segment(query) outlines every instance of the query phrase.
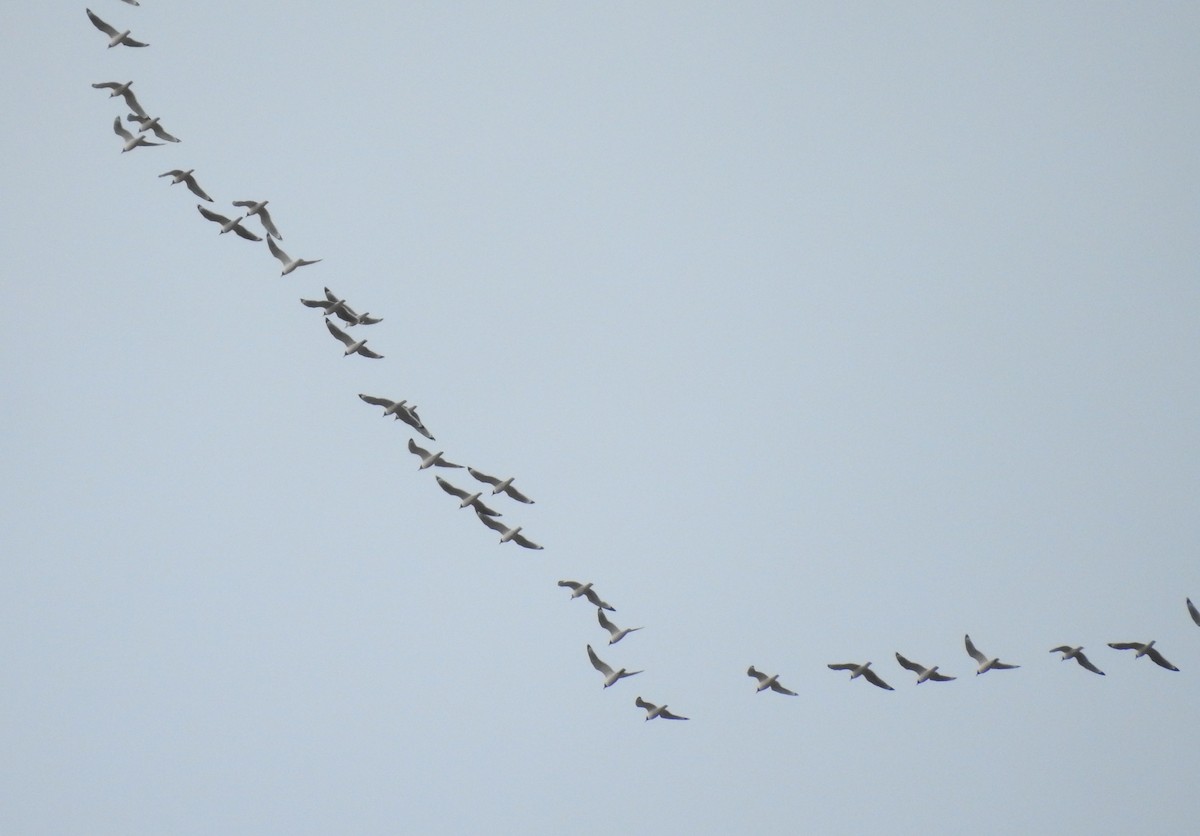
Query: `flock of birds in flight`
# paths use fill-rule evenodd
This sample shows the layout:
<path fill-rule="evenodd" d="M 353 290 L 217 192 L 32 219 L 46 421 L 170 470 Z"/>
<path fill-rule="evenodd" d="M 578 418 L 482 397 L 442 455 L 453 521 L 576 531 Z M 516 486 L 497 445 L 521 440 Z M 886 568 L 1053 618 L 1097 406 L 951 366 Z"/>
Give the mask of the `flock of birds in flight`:
<path fill-rule="evenodd" d="M 220 226 L 219 234 L 231 232 L 251 242 L 261 242 L 264 238 L 242 224 L 253 216 L 258 218 L 270 252 L 283 266 L 282 277 L 302 267 L 319 263 L 321 259 L 293 259 L 274 242 L 283 240 L 267 208 L 268 201 L 238 200 L 230 204 L 247 211 L 231 218 L 197 204 L 201 217 Z M 161 116 L 150 117 L 131 89 L 133 81 L 92 83 L 93 88 L 109 90 L 109 98 L 122 97 L 129 110 L 125 121 L 138 125 L 136 134 L 123 126 L 119 115 L 114 119 L 113 130 L 123 140 L 122 153 L 138 148 L 181 142 L 161 125 Z M 348 303 L 325 286 L 323 299 L 300 299 L 302 305 L 322 310 L 328 332 L 344 346 L 344 356 L 357 354 L 374 360 L 384 357 L 367 346 L 367 338 L 355 338 L 333 322 L 335 317 L 349 328 L 380 323 L 383 318 L 357 313 Z M 544 547 L 522 534 L 522 526 L 508 526 L 496 519 L 503 515 L 483 502 L 483 491 L 468 491 L 436 475 L 435 480 L 442 490 L 460 500 L 459 509 L 470 506 L 481 523 L 500 534 L 500 545 L 511 541 L 527 549 L 540 550 Z M 528 506 L 535 502 L 513 485 L 513 477 L 501 478 L 446 460 L 443 451 L 430 452 L 409 438 L 408 450 L 419 459 L 418 471 L 434 467 L 466 470 L 476 481 L 491 486 L 491 496 L 503 495 Z M 599 596 L 592 584 L 562 579 L 557 585 L 570 590 L 570 599 L 583 598 L 596 607 L 598 625 L 608 633 L 610 647 L 643 627 L 619 627 L 605 615 L 616 610 Z M 436 440 L 418 415 L 416 404 L 365 394 L 358 395 L 366 404 L 383 407 L 383 416 L 400 420 L 427 440 Z M 600 659 L 590 643 L 585 647 L 590 664 L 602 675 L 604 689 L 644 671 L 615 668 Z M 91 23 L 109 38 L 108 46 L 147 47 L 147 43 L 131 38 L 131 30 L 119 30 L 86 8 Z M 1151 642 L 1109 642 L 1109 648 L 1135 651 L 1135 658 L 1146 657 L 1166 670 L 1179 671 Z M 939 667 L 917 663 L 896 652 L 895 657 L 900 666 L 916 674 L 916 684 L 951 681 L 957 678 L 940 672 Z M 828 669 L 849 671 L 851 680 L 862 678 L 881 689 L 894 690 L 867 662 L 829 663 Z M 977 664 L 976 674 L 1021 667 L 980 652 L 968 635 L 963 638 L 966 652 Z M 171 178 L 170 185 L 184 184 L 192 193 L 207 203 L 215 202 L 199 184 L 192 169 L 172 169 L 158 176 Z M 791 697 L 799 694 L 780 683 L 778 674 L 769 675 L 750 666 L 746 674 L 756 681 L 756 693 L 769 690 Z M 1093 674 L 1106 675 L 1083 652 L 1083 646 L 1060 645 L 1049 651 L 1061 654 L 1061 661 L 1073 660 Z M 644 719 L 688 720 L 662 706 L 637 697 L 634 704 L 646 712 Z M 1200 627 L 1200 612 L 1189 598 L 1185 602 L 1192 621 Z M 165 142 L 150 142 L 145 133 L 150 132 Z M 136 7 L 140 0 L 121 0 Z"/>

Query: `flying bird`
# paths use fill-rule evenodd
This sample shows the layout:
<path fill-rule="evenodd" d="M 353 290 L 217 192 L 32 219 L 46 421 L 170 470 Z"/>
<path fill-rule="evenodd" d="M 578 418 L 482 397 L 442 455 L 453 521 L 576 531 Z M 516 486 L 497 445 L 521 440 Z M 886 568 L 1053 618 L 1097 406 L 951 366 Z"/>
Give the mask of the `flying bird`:
<path fill-rule="evenodd" d="M 437 483 L 447 493 L 461 499 L 459 509 L 469 506 L 473 507 L 477 513 L 489 516 L 501 516 L 503 515 L 487 506 L 481 501 L 479 492 L 470 493 L 453 485 L 439 476 L 435 476 Z"/>
<path fill-rule="evenodd" d="M 144 113 L 132 113 L 127 115 L 126 120 L 130 122 L 134 122 L 140 124 L 139 133 L 144 133 L 149 130 L 153 131 L 158 138 L 170 142 L 177 143 L 181 141 L 172 135 L 163 128 L 160 123 L 160 117 L 150 117 Z"/>
<path fill-rule="evenodd" d="M 556 584 L 560 587 L 568 588 L 572 590 L 570 598 L 574 599 L 582 596 L 600 609 L 616 612 L 614 608 L 600 599 L 597 593 L 592 588 L 592 582 L 582 583 L 569 580 L 561 580 Z"/>
<path fill-rule="evenodd" d="M 496 531 L 501 533 L 500 543 L 502 544 L 511 540 L 526 548 L 541 551 L 544 547 L 532 541 L 520 533 L 522 526 L 509 528 L 492 517 L 481 513 L 477 510 L 477 516 L 484 525 Z"/>
<path fill-rule="evenodd" d="M 673 720 L 688 720 L 689 718 L 674 714 L 668 710 L 667 705 L 659 706 L 644 700 L 639 696 L 635 700 L 635 705 L 646 710 L 647 717 L 643 718 L 647 721 L 658 718 Z"/>
<path fill-rule="evenodd" d="M 325 322 L 330 333 L 347 347 L 343 356 L 348 356 L 354 352 L 366 357 L 373 359 L 383 359 L 383 356 L 366 347 L 366 339 L 356 340 L 332 323 L 327 316 Z M 261 240 L 255 236 L 255 240 Z"/>
<path fill-rule="evenodd" d="M 110 36 L 108 47 L 111 48 L 118 45 L 122 45 L 130 47 L 146 47 L 148 44 L 129 38 L 130 30 L 119 32 L 113 27 L 94 14 L 90 9 L 86 9 L 87 14 L 90 19 L 97 29 Z"/>
<path fill-rule="evenodd" d="M 1082 653 L 1083 646 L 1070 646 L 1064 645 L 1053 648 L 1048 652 L 1060 652 L 1063 654 L 1060 660 L 1065 661 L 1069 659 L 1075 659 L 1080 666 L 1094 673 L 1101 675 L 1106 675 L 1103 671 L 1099 669 Z"/>
<path fill-rule="evenodd" d="M 274 239 L 268 235 L 267 242 L 271 252 L 283 265 L 281 276 L 288 274 L 300 267 L 319 263 L 323 259 L 309 260 L 292 258 L 274 243 Z"/>
<path fill-rule="evenodd" d="M 204 218 L 221 226 L 220 235 L 232 231 L 244 239 L 257 242 L 263 239 L 241 226 L 241 218 L 231 219 L 207 209 L 198 203 L 196 208 Z"/>
<path fill-rule="evenodd" d="M 138 101 L 135 95 L 130 88 L 133 82 L 130 81 L 123 84 L 115 82 L 95 83 L 90 86 L 97 89 L 111 89 L 110 98 L 120 95 L 124 98 L 129 109 L 135 113 L 144 114 L 145 112 Z"/>
<path fill-rule="evenodd" d="M 359 393 L 360 399 L 369 404 L 380 406 L 384 408 L 383 417 L 391 415 L 396 419 L 401 420 L 430 440 L 436 440 L 423 424 L 416 412 L 416 407 L 407 405 L 407 400 L 397 401 Z"/>
<path fill-rule="evenodd" d="M 140 4 L 139 0 L 123 0 L 125 3 L 136 6 L 140 6 Z"/>
<path fill-rule="evenodd" d="M 592 665 L 605 676 L 604 688 L 607 688 L 614 684 L 621 679 L 641 673 L 642 671 L 628 671 L 624 668 L 615 671 L 608 665 L 598 658 L 591 646 L 588 644 L 587 649 L 588 655 Z"/>
<path fill-rule="evenodd" d="M 917 684 L 918 685 L 930 680 L 940 682 L 953 680 L 957 677 L 948 676 L 938 672 L 938 666 L 927 668 L 919 664 L 909 660 L 897 652 L 895 655 L 899 663 L 904 667 L 918 674 Z"/>
<path fill-rule="evenodd" d="M 1200 612 L 1190 599 L 1189 597 L 1186 601 L 1187 607 L 1193 621 L 1200 627 Z"/>
<path fill-rule="evenodd" d="M 233 201 L 233 205 L 241 207 L 249 207 L 244 217 L 252 215 L 257 215 L 264 228 L 270 237 L 280 240 L 283 240 L 274 224 L 267 209 L 265 208 L 269 201 L 257 201 L 241 200 L 239 201 Z"/>
<path fill-rule="evenodd" d="M 122 150 L 122 154 L 140 146 L 145 146 L 145 147 L 162 145 L 163 143 L 149 141 L 146 137 L 140 134 L 136 136 L 132 134 L 121 125 L 120 117 L 115 117 L 113 126 L 114 132 L 125 140 Z"/>
<path fill-rule="evenodd" d="M 632 632 L 643 629 L 642 627 L 624 628 L 619 628 L 606 617 L 603 609 L 597 606 L 597 614 L 599 625 L 610 633 L 610 637 L 609 644 L 612 645 L 618 642 L 627 635 Z"/>
<path fill-rule="evenodd" d="M 321 308 L 326 316 L 334 315 L 345 305 L 345 299 L 335 296 L 328 287 L 324 287 L 325 299 L 321 300 L 313 300 L 301 298 L 300 300 L 303 305 L 313 308 Z"/>
<path fill-rule="evenodd" d="M 531 504 L 535 502 L 511 485 L 515 477 L 501 479 L 489 475 L 473 468 L 468 468 L 468 472 L 477 480 L 493 485 L 493 495 L 503 492 L 519 502 Z"/>
<path fill-rule="evenodd" d="M 356 325 L 369 325 L 376 324 L 382 321 L 382 317 L 371 317 L 367 311 L 359 314 L 347 305 L 343 305 L 335 311 L 336 315 L 346 323 L 348 327 L 352 327 Z"/>
<path fill-rule="evenodd" d="M 462 466 L 445 460 L 441 451 L 433 453 L 419 446 L 411 439 L 409 439 L 408 446 L 409 451 L 420 458 L 421 462 L 418 469 L 421 470 L 434 466 L 449 468 L 462 468 Z"/>
<path fill-rule="evenodd" d="M 757 692 L 761 692 L 769 688 L 772 690 L 785 695 L 797 696 L 797 693 L 786 688 L 778 682 L 778 675 L 769 676 L 762 672 L 756 670 L 754 666 L 750 666 L 746 674 L 758 680 Z"/>
<path fill-rule="evenodd" d="M 973 643 L 968 634 L 965 637 L 965 647 L 967 652 L 978 664 L 977 675 L 981 674 L 993 669 L 1002 670 L 1019 668 L 1019 665 L 1011 664 L 1000 662 L 998 658 L 990 658 L 978 650 Z"/>
<path fill-rule="evenodd" d="M 194 176 L 194 169 L 185 170 L 173 169 L 157 176 L 161 177 L 173 177 L 169 185 L 174 185 L 183 182 L 192 193 L 204 200 L 209 202 L 213 202 L 212 198 L 199 186 Z"/>
<path fill-rule="evenodd" d="M 846 670 L 851 672 L 850 680 L 861 677 L 880 688 L 891 691 L 895 690 L 888 684 L 876 673 L 870 669 L 871 662 L 866 662 L 861 664 L 853 663 L 844 663 L 828 664 L 828 667 L 833 670 Z"/>
<path fill-rule="evenodd" d="M 1132 642 L 1125 642 L 1107 643 L 1110 648 L 1121 650 L 1133 649 L 1137 651 L 1135 658 L 1147 656 L 1158 665 L 1168 670 L 1178 672 L 1178 668 L 1172 664 L 1154 647 L 1155 640 L 1148 643 Z"/>

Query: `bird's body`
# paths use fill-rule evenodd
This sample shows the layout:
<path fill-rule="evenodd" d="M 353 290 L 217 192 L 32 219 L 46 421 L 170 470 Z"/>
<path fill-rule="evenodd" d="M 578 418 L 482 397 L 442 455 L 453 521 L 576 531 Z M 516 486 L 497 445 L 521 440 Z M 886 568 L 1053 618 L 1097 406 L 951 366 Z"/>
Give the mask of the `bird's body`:
<path fill-rule="evenodd" d="M 907 669 L 916 673 L 918 677 L 916 684 L 921 684 L 927 681 L 932 681 L 941 682 L 954 680 L 956 677 L 949 676 L 938 672 L 938 665 L 928 668 L 919 664 L 909 660 L 897 652 L 895 655 L 899 663 Z"/>
<path fill-rule="evenodd" d="M 496 520 L 491 516 L 482 513 L 477 510 L 477 516 L 484 525 L 500 533 L 500 544 L 512 541 L 523 547 L 534 550 L 542 550 L 544 547 L 536 543 L 519 532 L 523 531 L 521 526 L 511 528 Z"/>
<path fill-rule="evenodd" d="M 437 475 L 435 478 L 440 487 L 447 493 L 460 499 L 459 509 L 472 506 L 477 513 L 491 517 L 503 515 L 484 504 L 481 500 L 479 492 L 471 493 L 457 487 Z"/>
<path fill-rule="evenodd" d="M 787 695 L 797 696 L 797 693 L 786 688 L 778 682 L 778 675 L 768 675 L 762 672 L 756 670 L 754 666 L 750 666 L 746 675 L 755 678 L 758 682 L 755 692 L 760 693 L 768 688 L 776 692 Z"/>
<path fill-rule="evenodd" d="M 244 239 L 257 242 L 263 239 L 241 226 L 241 218 L 235 218 L 231 219 L 197 204 L 197 208 L 201 215 L 208 220 L 221 226 L 219 235 L 232 231 Z"/>
<path fill-rule="evenodd" d="M 163 145 L 161 143 L 149 141 L 146 137 L 140 134 L 136 136 L 132 134 L 121 125 L 120 117 L 115 117 L 113 126 L 114 132 L 124 140 L 122 151 L 124 153 L 140 146 L 146 147 Z"/>
<path fill-rule="evenodd" d="M 346 346 L 344 357 L 354 353 L 373 359 L 383 359 L 383 356 L 366 347 L 367 339 L 356 340 L 332 323 L 327 316 L 325 322 L 330 333 Z M 261 240 L 256 237 L 255 240 Z"/>
<path fill-rule="evenodd" d="M 157 176 L 161 177 L 173 177 L 169 185 L 184 183 L 191 192 L 202 199 L 209 202 L 213 202 L 212 198 L 200 187 L 195 178 L 193 173 L 194 169 L 185 170 L 173 169 Z"/>
<path fill-rule="evenodd" d="M 1109 643 L 1109 647 L 1120 650 L 1132 649 L 1136 651 L 1135 658 L 1147 656 L 1159 666 L 1168 670 L 1178 672 L 1178 668 L 1167 660 L 1154 646 L 1155 640 L 1148 643 L 1132 642 L 1123 642 Z"/>
<path fill-rule="evenodd" d="M 680 715 L 676 715 L 669 711 L 666 704 L 659 706 L 644 700 L 640 696 L 635 699 L 635 705 L 646 710 L 646 716 L 644 719 L 647 721 L 659 718 L 671 720 L 688 720 L 689 718 Z"/>
<path fill-rule="evenodd" d="M 130 30 L 119 31 L 93 13 L 90 9 L 86 9 L 87 15 L 95 27 L 110 37 L 109 48 L 119 45 L 131 47 L 145 47 L 149 44 L 135 40 L 130 37 Z"/>
<path fill-rule="evenodd" d="M 523 494 L 512 485 L 515 477 L 510 477 L 503 479 L 492 476 L 472 468 L 468 468 L 469 473 L 475 478 L 480 481 L 493 485 L 493 495 L 503 492 L 519 502 L 531 504 L 535 502 Z"/>
<path fill-rule="evenodd" d="M 267 241 L 268 247 L 273 255 L 283 264 L 283 269 L 280 276 L 287 275 L 299 267 L 315 264 L 320 262 L 323 259 L 309 260 L 292 258 L 274 243 L 274 238 L 268 235 Z"/>
<path fill-rule="evenodd" d="M 597 656 L 589 644 L 586 650 L 593 667 L 604 675 L 605 679 L 603 687 L 607 688 L 614 684 L 621 679 L 641 673 L 641 670 L 635 671 L 629 671 L 624 668 L 614 671 L 614 669 L 604 662 Z"/>
<path fill-rule="evenodd" d="M 889 685 L 876 673 L 870 669 L 871 662 L 866 662 L 861 664 L 855 663 L 834 663 L 828 664 L 829 668 L 835 670 L 845 670 L 850 671 L 850 680 L 862 677 L 879 688 L 891 691 L 895 690 Z"/>
<path fill-rule="evenodd" d="M 1020 667 L 1016 665 L 1001 662 L 998 658 L 988 657 L 977 649 L 967 634 L 964 641 L 967 652 L 978 664 L 977 675 L 984 673 L 990 670 L 999 670 L 1014 669 Z"/>
<path fill-rule="evenodd" d="M 420 458 L 421 462 L 418 469 L 422 470 L 433 466 L 449 468 L 462 468 L 462 466 L 451 462 L 443 458 L 443 453 L 440 451 L 433 453 L 419 446 L 410 438 L 408 444 L 409 451 Z"/>
<path fill-rule="evenodd" d="M 1105 673 L 1097 667 L 1082 653 L 1083 646 L 1071 646 L 1063 645 L 1051 649 L 1049 652 L 1062 652 L 1061 662 L 1069 659 L 1073 659 L 1082 667 L 1096 674 L 1105 675 Z"/>
<path fill-rule="evenodd" d="M 610 633 L 609 645 L 615 644 L 630 633 L 636 631 L 643 629 L 642 627 L 624 628 L 619 628 L 606 617 L 603 608 L 597 606 L 597 614 L 599 625 Z"/>
<path fill-rule="evenodd" d="M 601 609 L 615 612 L 615 608 L 600 599 L 599 595 L 592 588 L 592 582 L 582 583 L 569 580 L 561 580 L 556 584 L 560 587 L 572 589 L 570 598 L 575 599 L 580 597 L 584 597 L 594 605 Z"/>

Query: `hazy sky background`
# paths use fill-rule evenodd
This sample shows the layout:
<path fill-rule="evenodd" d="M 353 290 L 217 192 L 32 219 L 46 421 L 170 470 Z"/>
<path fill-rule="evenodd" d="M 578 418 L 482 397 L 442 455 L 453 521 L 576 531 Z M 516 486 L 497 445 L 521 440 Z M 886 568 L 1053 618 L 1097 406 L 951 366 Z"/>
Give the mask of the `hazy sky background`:
<path fill-rule="evenodd" d="M 312 3 L 286 13 L 275 3 L 92 0 L 94 12 L 152 46 L 110 49 L 76 4 L 15 4 L 0 57 L 6 230 L 0 557 L 0 831 L 13 834 L 272 833 L 1186 832 L 1198 820 L 1200 635 L 1183 602 L 1200 596 L 1199 10 L 1194 3 Z M 494 503 L 546 550 L 504 545 L 415 466 L 405 427 L 358 401 L 360 391 L 415 402 L 448 458 L 516 481 L 538 504 Z M 325 260 L 283 278 L 265 246 L 217 234 L 187 190 L 155 175 L 189 167 L 227 215 L 231 199 L 268 199 L 290 255 Z M 385 320 L 368 333 L 384 361 L 347 357 L 300 298 L 327 286 Z M 122 154 L 110 123 L 124 108 L 90 83 L 131 80 L 142 104 L 184 142 Z M 560 578 L 594 581 L 620 625 L 646 627 L 610 649 L 591 606 L 555 586 Z M 1183 670 L 1174 674 L 1104 644 L 1151 638 Z M 977 677 L 961 643 L 968 631 L 982 649 L 1023 667 Z M 608 662 L 646 671 L 605 690 L 585 654 L 589 641 Z M 889 694 L 824 665 L 866 659 L 897 689 Z M 896 650 L 960 678 L 921 686 L 893 660 Z M 799 697 L 755 693 L 748 665 L 776 673 Z M 643 723 L 638 694 L 692 719 Z M 1104 678 L 1046 651 L 1082 643 Z"/>

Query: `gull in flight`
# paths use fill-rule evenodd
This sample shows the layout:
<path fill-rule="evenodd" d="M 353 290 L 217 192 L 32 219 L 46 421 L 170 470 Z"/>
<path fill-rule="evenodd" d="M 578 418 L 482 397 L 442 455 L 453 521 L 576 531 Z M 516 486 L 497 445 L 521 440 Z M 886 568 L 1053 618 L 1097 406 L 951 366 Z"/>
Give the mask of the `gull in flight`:
<path fill-rule="evenodd" d="M 1193 621 L 1200 627 L 1200 612 L 1190 599 L 1189 597 L 1186 601 L 1187 607 Z"/>
<path fill-rule="evenodd" d="M 292 258 L 285 252 L 275 244 L 274 239 L 268 235 L 267 242 L 271 252 L 283 265 L 281 276 L 287 275 L 299 267 L 315 264 L 323 259 L 309 260 Z"/>
<path fill-rule="evenodd" d="M 212 198 L 199 186 L 193 174 L 194 169 L 184 170 L 174 169 L 158 175 L 160 178 L 169 176 L 173 178 L 170 185 L 174 185 L 183 182 L 192 193 L 206 201 L 213 202 Z"/>
<path fill-rule="evenodd" d="M 919 664 L 909 660 L 897 652 L 896 654 L 897 661 L 904 667 L 918 674 L 917 684 L 918 685 L 930 680 L 940 682 L 954 680 L 956 677 L 944 675 L 938 672 L 938 666 L 927 668 Z"/>
<path fill-rule="evenodd" d="M 522 526 L 510 528 L 491 517 L 476 510 L 477 516 L 484 525 L 500 533 L 501 537 L 499 542 L 502 544 L 511 540 L 526 548 L 541 551 L 544 547 L 532 541 L 520 533 Z"/>
<path fill-rule="evenodd" d="M 1109 643 L 1109 647 L 1120 650 L 1132 649 L 1136 651 L 1135 659 L 1146 655 L 1159 666 L 1171 671 L 1180 671 L 1177 667 L 1172 664 L 1154 647 L 1155 640 L 1148 643 L 1132 642 L 1123 642 Z"/>
<path fill-rule="evenodd" d="M 233 230 L 238 236 L 251 241 L 262 241 L 260 237 L 241 226 L 241 218 L 231 219 L 207 209 L 198 203 L 196 207 L 203 217 L 221 226 L 220 235 Z"/>
<path fill-rule="evenodd" d="M 503 480 L 469 467 L 468 472 L 477 480 L 493 485 L 493 495 L 503 492 L 519 502 L 531 504 L 535 502 L 511 485 L 515 477 L 510 477 Z"/>
<path fill-rule="evenodd" d="M 1099 669 L 1082 653 L 1083 646 L 1070 646 L 1065 645 L 1053 648 L 1048 652 L 1062 652 L 1061 662 L 1074 658 L 1080 666 L 1094 673 L 1101 675 L 1105 675 L 1103 671 Z"/>
<path fill-rule="evenodd" d="M 119 32 L 113 27 L 94 14 L 90 9 L 86 9 L 87 14 L 90 19 L 97 29 L 110 36 L 108 47 L 111 48 L 118 45 L 123 45 L 131 47 L 146 47 L 148 44 L 129 38 L 130 30 Z"/>
<path fill-rule="evenodd" d="M 409 451 L 420 458 L 421 462 L 418 469 L 422 470 L 432 466 L 451 468 L 462 468 L 462 466 L 448 461 L 444 459 L 442 451 L 433 453 L 419 446 L 411 439 L 409 439 L 408 446 Z"/>
<path fill-rule="evenodd" d="M 750 666 L 746 675 L 756 678 L 759 682 L 755 692 L 761 692 L 768 688 L 779 693 L 796 697 L 797 693 L 786 688 L 778 682 L 778 675 L 769 676 L 762 672 L 756 670 L 754 666 Z"/>
<path fill-rule="evenodd" d="M 382 321 L 382 317 L 371 317 L 368 312 L 359 314 L 347 305 L 342 305 L 335 313 L 340 318 L 350 327 L 357 325 L 369 325 L 376 324 Z"/>
<path fill-rule="evenodd" d="M 876 673 L 870 669 L 871 662 L 866 662 L 861 664 L 853 663 L 844 663 L 828 664 L 829 668 L 835 670 L 847 670 L 851 672 L 850 680 L 861 677 L 880 688 L 891 691 L 895 690 L 888 684 Z"/>
<path fill-rule="evenodd" d="M 642 671 L 628 671 L 624 668 L 615 671 L 608 665 L 598 658 L 591 646 L 588 644 L 587 649 L 588 655 L 592 665 L 605 676 L 604 688 L 607 688 L 614 684 L 621 679 L 641 673 Z"/>
<path fill-rule="evenodd" d="M 401 420 L 430 440 L 436 440 L 429 432 L 417 414 L 415 406 L 408 406 L 406 400 L 397 401 L 359 393 L 360 399 L 369 404 L 380 406 L 384 408 L 383 417 L 393 415 L 396 419 Z"/>
<path fill-rule="evenodd" d="M 357 353 L 365 357 L 382 360 L 383 356 L 366 347 L 367 339 L 356 340 L 332 323 L 327 316 L 325 322 L 330 333 L 347 347 L 343 356 L 348 356 L 353 353 Z M 256 237 L 255 240 L 262 240 Z"/>
<path fill-rule="evenodd" d="M 131 113 L 125 118 L 130 122 L 137 122 L 140 126 L 138 133 L 143 133 L 148 130 L 152 130 L 158 138 L 170 142 L 178 143 L 180 140 L 169 133 L 160 125 L 160 117 L 150 117 L 144 113 Z"/>
<path fill-rule="evenodd" d="M 479 492 L 470 493 L 450 483 L 439 476 L 435 476 L 436 481 L 446 493 L 461 499 L 459 509 L 469 506 L 473 507 L 477 513 L 491 517 L 503 515 L 492 509 L 481 501 Z"/>
<path fill-rule="evenodd" d="M 140 105 L 135 95 L 130 88 L 133 82 L 130 81 L 123 84 L 115 82 L 93 83 L 92 87 L 98 89 L 109 89 L 112 91 L 109 96 L 111 98 L 119 95 L 123 97 L 131 111 L 141 114 L 145 112 Z"/>
<path fill-rule="evenodd" d="M 321 300 L 300 299 L 303 305 L 313 308 L 321 308 L 327 317 L 336 314 L 340 315 L 340 311 L 345 304 L 345 299 L 339 298 L 332 293 L 328 287 L 324 287 L 325 299 Z"/>
<path fill-rule="evenodd" d="M 643 629 L 642 627 L 624 628 L 619 628 L 606 617 L 603 609 L 598 607 L 597 610 L 598 621 L 601 627 L 607 630 L 610 634 L 609 645 L 615 644 L 627 635 L 632 632 Z"/>
<path fill-rule="evenodd" d="M 233 201 L 233 205 L 241 207 L 249 207 L 244 217 L 252 215 L 257 215 L 269 236 L 282 241 L 282 238 L 274 224 L 266 208 L 265 208 L 269 201 L 256 201 L 242 200 L 240 201 Z"/>
<path fill-rule="evenodd" d="M 121 125 L 120 117 L 115 117 L 113 126 L 114 132 L 125 140 L 122 151 L 124 153 L 140 146 L 158 146 L 164 143 L 152 142 L 140 134 L 136 136 L 132 134 Z"/>
<path fill-rule="evenodd" d="M 673 720 L 688 720 L 689 718 L 674 714 L 668 710 L 667 705 L 659 706 L 644 700 L 639 696 L 635 700 L 635 705 L 646 710 L 647 715 L 644 719 L 647 721 L 658 718 Z"/>
<path fill-rule="evenodd" d="M 598 594 L 592 588 L 592 582 L 582 583 L 569 580 L 561 580 L 556 584 L 560 587 L 568 588 L 572 590 L 570 598 L 573 599 L 583 596 L 594 605 L 601 609 L 615 612 L 615 609 L 599 598 Z"/>
<path fill-rule="evenodd" d="M 990 658 L 978 650 L 973 643 L 968 634 L 965 637 L 965 647 L 967 652 L 978 664 L 977 675 L 981 674 L 993 669 L 1002 670 L 1019 668 L 1019 665 L 1004 663 L 1000 662 L 998 658 Z"/>

